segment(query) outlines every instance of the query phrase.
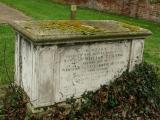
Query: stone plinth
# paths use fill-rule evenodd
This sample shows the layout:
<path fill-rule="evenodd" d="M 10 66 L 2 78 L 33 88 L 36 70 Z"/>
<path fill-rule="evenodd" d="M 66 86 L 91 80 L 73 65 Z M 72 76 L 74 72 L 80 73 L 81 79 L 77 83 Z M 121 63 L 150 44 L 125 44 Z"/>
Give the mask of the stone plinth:
<path fill-rule="evenodd" d="M 16 22 L 12 25 L 16 31 L 16 41 L 15 64 L 15 80 L 16 84 L 22 87 L 29 97 L 31 102 L 35 108 L 39 107 L 48 106 L 55 104 L 55 103 L 64 101 L 68 98 L 72 96 L 79 97 L 86 91 L 95 90 L 99 88 L 102 84 L 108 84 L 116 78 L 118 77 L 127 69 L 132 70 L 136 64 L 142 63 L 144 44 L 144 38 L 152 33 L 145 29 L 138 27 L 114 21 L 31 21 L 27 22 L 23 21 L 19 22 Z"/>

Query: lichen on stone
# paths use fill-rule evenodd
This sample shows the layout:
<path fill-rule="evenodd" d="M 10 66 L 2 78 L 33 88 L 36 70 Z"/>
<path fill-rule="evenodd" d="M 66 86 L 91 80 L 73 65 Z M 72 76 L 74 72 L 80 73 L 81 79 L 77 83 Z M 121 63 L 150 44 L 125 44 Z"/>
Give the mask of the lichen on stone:
<path fill-rule="evenodd" d="M 77 32 L 82 34 L 85 35 L 90 35 L 100 32 L 104 32 L 104 30 L 93 26 L 86 25 L 82 23 L 79 21 L 50 21 L 46 22 L 40 22 L 38 25 L 40 29 L 45 30 L 51 30 L 56 29 L 61 30 L 67 32 L 72 32 L 77 33 Z"/>
<path fill-rule="evenodd" d="M 15 29 L 23 34 L 27 37 L 34 41 L 38 42 L 51 41 L 57 41 L 55 40 L 61 41 L 75 39 L 99 39 L 104 38 L 108 39 L 111 38 L 126 37 L 147 36 L 151 34 L 151 32 L 146 29 L 139 27 L 116 21 L 110 20 L 44 20 L 40 21 L 17 21 L 13 24 L 12 25 Z"/>
<path fill-rule="evenodd" d="M 140 27 L 131 25 L 129 24 L 120 22 L 120 25 L 121 23 L 122 27 L 127 28 L 132 32 L 138 32 L 140 29 Z"/>

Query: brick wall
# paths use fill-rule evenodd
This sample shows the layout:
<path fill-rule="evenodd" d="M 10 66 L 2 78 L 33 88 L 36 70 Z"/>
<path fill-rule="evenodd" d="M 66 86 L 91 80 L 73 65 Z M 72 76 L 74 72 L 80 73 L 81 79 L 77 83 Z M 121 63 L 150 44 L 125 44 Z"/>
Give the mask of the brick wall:
<path fill-rule="evenodd" d="M 160 3 L 152 4 L 149 1 L 149 0 L 73 0 L 77 2 L 76 3 L 76 4 L 86 7 L 96 9 L 96 10 L 107 11 L 115 13 L 124 15 L 133 17 L 137 17 L 141 18 L 158 22 L 160 22 Z M 71 3 L 72 0 L 55 0 L 55 1 L 63 3 Z"/>

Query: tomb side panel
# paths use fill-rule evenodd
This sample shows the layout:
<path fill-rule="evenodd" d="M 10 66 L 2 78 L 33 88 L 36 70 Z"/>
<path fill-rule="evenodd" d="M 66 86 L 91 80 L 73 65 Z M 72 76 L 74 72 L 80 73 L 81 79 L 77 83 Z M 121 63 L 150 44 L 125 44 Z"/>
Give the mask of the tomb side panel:
<path fill-rule="evenodd" d="M 20 36 L 17 32 L 15 38 L 15 77 L 14 75 L 15 79 L 15 83 L 19 86 L 20 86 L 20 82 L 21 76 L 20 78 L 21 74 L 20 76 L 21 73 L 20 70 L 21 72 L 21 66 L 20 61 L 21 63 L 20 56 L 20 51 L 21 53 L 20 48 Z"/>
<path fill-rule="evenodd" d="M 54 78 L 55 64 L 55 57 L 56 47 L 54 46 L 45 46 L 41 47 L 41 45 L 37 50 L 38 54 L 37 58 L 36 73 L 36 79 L 38 86 L 38 101 L 37 105 L 38 107 L 42 106 L 46 106 L 51 105 L 54 103 L 54 98 L 55 82 Z"/>
<path fill-rule="evenodd" d="M 32 106 L 37 106 L 38 102 L 38 82 L 37 75 L 38 71 L 37 73 L 38 69 L 38 49 L 37 51 L 38 47 L 32 44 L 32 50 L 33 48 L 32 57 L 32 80 L 30 85 L 31 87 L 31 91 L 30 102 L 34 105 Z"/>
<path fill-rule="evenodd" d="M 94 90 L 98 89 L 101 85 L 107 84 L 111 81 L 118 77 L 128 68 L 130 49 L 130 41 L 124 41 L 126 40 L 119 42 L 109 42 L 80 45 L 69 46 L 59 47 L 58 51 L 61 51 L 58 53 L 59 55 L 59 86 L 56 97 L 58 102 L 60 101 L 64 101 L 65 99 L 74 95 L 76 97 L 80 97 L 81 94 L 86 91 Z"/>
<path fill-rule="evenodd" d="M 129 69 L 131 72 L 135 67 L 135 65 L 137 65 L 141 63 L 143 59 L 144 44 L 144 40 L 142 38 L 141 40 L 137 39 L 138 40 L 132 40 L 131 52 Z"/>
<path fill-rule="evenodd" d="M 31 43 L 26 40 L 26 39 L 22 37 L 21 42 L 21 62 L 22 60 L 21 65 L 21 67 L 22 71 L 21 69 L 22 75 L 21 74 L 22 78 L 20 82 L 21 86 L 27 94 L 30 98 L 31 97 L 31 93 L 32 93 L 31 89 L 32 75 L 32 47 Z"/>

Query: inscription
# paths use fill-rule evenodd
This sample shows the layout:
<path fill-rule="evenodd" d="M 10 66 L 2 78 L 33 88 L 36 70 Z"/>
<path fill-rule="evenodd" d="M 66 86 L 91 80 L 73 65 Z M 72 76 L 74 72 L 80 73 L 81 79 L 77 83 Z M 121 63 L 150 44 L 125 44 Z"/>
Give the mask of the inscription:
<path fill-rule="evenodd" d="M 60 93 L 64 93 L 60 96 L 69 96 L 74 94 L 78 95 L 78 93 L 81 94 L 85 91 L 88 90 L 92 90 L 97 89 L 100 85 L 105 84 L 115 77 L 122 73 L 124 69 L 126 69 L 128 64 L 129 54 L 129 43 L 118 43 L 111 44 L 113 43 L 109 43 L 107 44 L 96 44 L 92 45 L 76 46 L 71 46 L 66 49 L 65 47 L 60 49 L 62 49 L 62 50 L 60 58 Z"/>

